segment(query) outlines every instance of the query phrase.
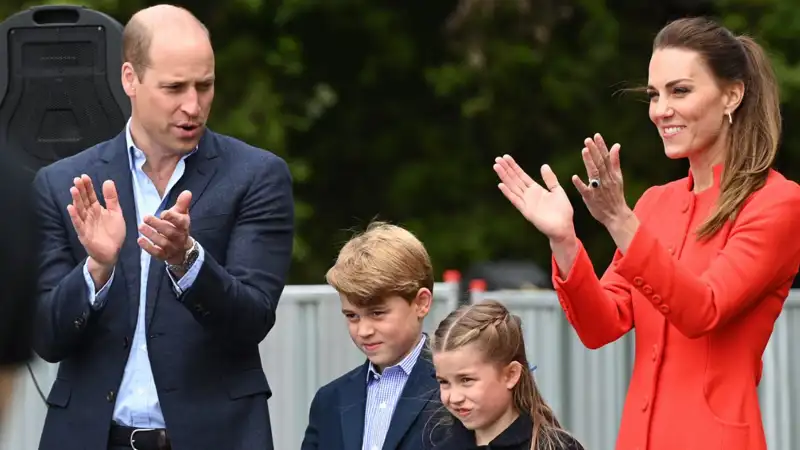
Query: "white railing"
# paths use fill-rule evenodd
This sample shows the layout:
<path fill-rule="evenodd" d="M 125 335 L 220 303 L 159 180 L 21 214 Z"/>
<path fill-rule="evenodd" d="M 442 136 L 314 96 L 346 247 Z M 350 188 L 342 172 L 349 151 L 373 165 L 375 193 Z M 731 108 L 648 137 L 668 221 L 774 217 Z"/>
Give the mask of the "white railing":
<path fill-rule="evenodd" d="M 299 449 L 308 418 L 308 409 L 316 389 L 364 362 L 364 355 L 351 343 L 337 293 L 327 285 L 299 285 L 286 287 L 279 303 L 276 325 L 259 347 L 263 366 L 274 395 L 269 402 L 275 449 Z M 24 369 L 20 374 L 12 405 L 0 427 L 0 450 L 37 450 L 47 408 L 28 371 Z M 426 332 L 432 332 L 437 323 L 458 305 L 458 285 L 451 283 L 437 283 L 434 288 L 434 303 L 424 325 Z M 57 366 L 37 359 L 32 366 L 35 378 L 46 397 L 56 376 Z"/>
<path fill-rule="evenodd" d="M 537 365 L 536 379 L 543 395 L 569 429 L 590 449 L 613 449 L 632 366 L 634 348 L 632 332 L 614 343 L 597 350 L 589 350 L 583 346 L 566 320 L 553 290 L 472 292 L 472 302 L 491 299 L 502 302 L 514 313 L 522 318 L 527 352 L 532 363 Z M 759 390 L 763 421 L 769 450 L 800 450 L 800 358 L 794 343 L 800 342 L 800 290 L 792 290 L 763 357 L 764 368 Z"/>
<path fill-rule="evenodd" d="M 565 423 L 584 443 L 588 450 L 601 450 L 613 448 L 631 368 L 632 356 L 632 335 L 599 350 L 589 350 L 583 347 L 567 323 L 552 291 L 502 291 L 473 293 L 473 300 L 491 298 L 501 301 L 522 318 L 529 358 L 537 366 L 536 377 L 544 395 Z M 314 394 L 319 387 L 363 362 L 364 356 L 352 345 L 341 313 L 337 295 L 329 286 L 287 286 L 279 305 L 277 325 L 260 347 L 264 369 L 274 393 L 270 403 L 275 446 L 282 450 L 298 450 L 307 421 L 308 407 Z M 765 426 L 770 450 L 795 450 L 800 446 L 800 381 L 800 358 L 792 358 L 791 342 L 800 342 L 800 292 L 793 291 L 764 356 L 764 373 L 760 389 Z M 12 405 L 0 428 L 0 450 L 37 450 L 46 409 L 29 373 L 25 370 L 20 373 Z M 458 305 L 458 284 L 437 282 L 433 309 L 425 323 L 425 330 L 430 333 L 441 319 Z M 55 377 L 57 366 L 38 360 L 32 365 L 36 380 L 46 396 Z"/>

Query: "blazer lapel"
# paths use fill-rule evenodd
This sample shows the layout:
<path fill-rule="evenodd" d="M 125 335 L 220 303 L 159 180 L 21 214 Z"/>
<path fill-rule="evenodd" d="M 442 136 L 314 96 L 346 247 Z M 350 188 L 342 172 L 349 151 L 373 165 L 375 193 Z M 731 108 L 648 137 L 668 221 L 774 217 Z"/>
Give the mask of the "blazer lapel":
<path fill-rule="evenodd" d="M 383 449 L 396 449 L 411 426 L 426 406 L 431 406 L 430 399 L 440 391 L 435 375 L 435 371 L 431 361 L 430 351 L 426 345 L 421 353 L 417 362 L 411 372 L 400 397 L 391 420 L 391 424 L 384 442 Z M 420 440 L 426 437 L 420 435 Z"/>
<path fill-rule="evenodd" d="M 203 194 L 216 171 L 219 160 L 217 137 L 213 132 L 207 130 L 199 142 L 197 151 L 192 155 L 185 159 L 185 170 L 183 175 L 170 192 L 169 198 L 165 207 L 167 209 L 173 206 L 178 196 L 182 191 L 187 190 L 192 193 L 192 199 L 190 209 L 190 215 L 192 215 L 192 209 L 196 204 Z"/>
<path fill-rule="evenodd" d="M 183 175 L 170 191 L 164 210 L 171 208 L 175 203 L 179 194 L 185 190 L 192 192 L 192 199 L 190 207 L 190 217 L 193 217 L 192 210 L 206 189 L 217 169 L 218 155 L 216 144 L 213 134 L 210 130 L 206 130 L 198 145 L 197 151 L 185 159 L 185 169 Z M 158 294 L 162 280 L 169 277 L 166 271 L 166 264 L 162 261 L 152 258 L 149 268 L 146 303 L 146 329 L 149 329 L 158 299 Z"/>
<path fill-rule="evenodd" d="M 130 158 L 126 143 L 125 133 L 124 131 L 104 146 L 100 159 L 104 164 L 99 165 L 97 177 L 93 177 L 94 186 L 101 204 L 106 205 L 102 195 L 102 183 L 107 180 L 114 181 L 126 224 L 126 236 L 120 254 L 118 268 L 123 269 L 115 277 L 120 276 L 124 279 L 129 297 L 129 303 L 130 333 L 135 329 L 139 302 L 140 278 L 140 258 L 141 250 L 137 242 L 139 233 L 138 228 L 136 208 L 133 192 L 133 185 L 130 167 Z"/>
<path fill-rule="evenodd" d="M 361 450 L 363 438 L 365 415 L 367 388 L 367 371 L 369 363 L 368 360 L 361 369 L 346 379 L 345 383 L 339 388 L 339 407 L 341 414 L 341 419 L 342 434 L 344 442 L 344 450 Z"/>

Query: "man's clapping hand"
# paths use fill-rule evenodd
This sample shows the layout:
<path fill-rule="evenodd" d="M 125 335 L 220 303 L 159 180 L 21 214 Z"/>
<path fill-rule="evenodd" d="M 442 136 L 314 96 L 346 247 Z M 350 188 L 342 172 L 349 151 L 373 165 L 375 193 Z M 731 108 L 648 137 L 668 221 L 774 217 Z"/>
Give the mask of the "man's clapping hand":
<path fill-rule="evenodd" d="M 74 186 L 70 188 L 72 199 L 72 204 L 68 205 L 67 209 L 79 240 L 89 256 L 89 270 L 98 288 L 104 284 L 110 275 L 117 260 L 126 235 L 125 223 L 114 182 L 107 179 L 101 186 L 106 207 L 101 205 L 96 195 L 94 186 L 89 176 L 85 174 L 74 179 Z"/>
<path fill-rule="evenodd" d="M 190 224 L 189 207 L 192 197 L 191 191 L 183 191 L 178 197 L 174 206 L 162 213 L 160 218 L 153 216 L 146 216 L 139 229 L 143 236 L 138 239 L 139 245 L 152 256 L 169 264 L 176 265 L 183 263 L 187 252 L 192 247 L 192 241 L 189 236 Z"/>

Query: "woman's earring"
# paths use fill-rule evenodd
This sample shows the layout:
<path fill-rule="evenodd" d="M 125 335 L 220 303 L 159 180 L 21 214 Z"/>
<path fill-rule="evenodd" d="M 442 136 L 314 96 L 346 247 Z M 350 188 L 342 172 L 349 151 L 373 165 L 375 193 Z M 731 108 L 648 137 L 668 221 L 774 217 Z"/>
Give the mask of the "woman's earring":
<path fill-rule="evenodd" d="M 727 114 L 729 120 L 729 124 L 733 125 L 732 124 L 733 122 L 732 118 L 732 115 L 729 111 Z"/>

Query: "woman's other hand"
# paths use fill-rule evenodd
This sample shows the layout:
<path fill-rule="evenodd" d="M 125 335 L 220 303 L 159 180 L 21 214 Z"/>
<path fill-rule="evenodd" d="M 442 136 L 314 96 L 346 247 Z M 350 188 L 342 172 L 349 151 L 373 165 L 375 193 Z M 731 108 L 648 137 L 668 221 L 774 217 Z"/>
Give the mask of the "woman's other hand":
<path fill-rule="evenodd" d="M 587 172 L 588 180 L 586 185 L 576 174 L 572 178 L 573 183 L 580 193 L 586 205 L 592 216 L 607 228 L 612 228 L 615 224 L 628 218 L 632 213 L 626 202 L 624 194 L 622 173 L 620 167 L 620 144 L 615 144 L 609 150 L 600 134 L 595 134 L 593 138 L 586 138 L 581 154 Z"/>

